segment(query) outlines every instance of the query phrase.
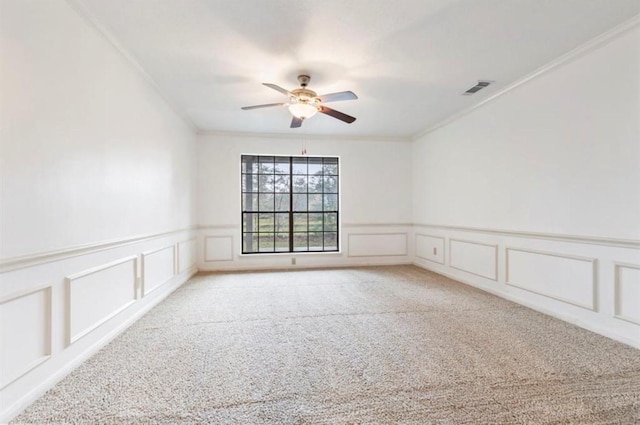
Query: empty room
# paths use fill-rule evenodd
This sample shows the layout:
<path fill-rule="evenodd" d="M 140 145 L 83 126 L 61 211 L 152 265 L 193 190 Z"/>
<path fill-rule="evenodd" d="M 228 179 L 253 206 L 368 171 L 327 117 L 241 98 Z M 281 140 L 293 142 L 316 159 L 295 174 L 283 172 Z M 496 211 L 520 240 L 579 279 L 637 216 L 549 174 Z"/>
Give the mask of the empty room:
<path fill-rule="evenodd" d="M 0 0 L 0 424 L 640 424 L 640 0 Z"/>

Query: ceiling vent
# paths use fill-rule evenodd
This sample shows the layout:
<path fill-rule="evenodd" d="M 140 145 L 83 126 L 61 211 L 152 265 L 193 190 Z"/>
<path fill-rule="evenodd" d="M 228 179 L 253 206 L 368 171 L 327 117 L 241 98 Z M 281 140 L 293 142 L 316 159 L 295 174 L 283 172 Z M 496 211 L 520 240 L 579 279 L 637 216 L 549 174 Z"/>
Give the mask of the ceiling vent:
<path fill-rule="evenodd" d="M 479 80 L 477 84 L 474 86 L 470 88 L 463 93 L 461 94 L 464 95 L 468 96 L 474 94 L 493 83 L 493 81 L 483 80 Z"/>

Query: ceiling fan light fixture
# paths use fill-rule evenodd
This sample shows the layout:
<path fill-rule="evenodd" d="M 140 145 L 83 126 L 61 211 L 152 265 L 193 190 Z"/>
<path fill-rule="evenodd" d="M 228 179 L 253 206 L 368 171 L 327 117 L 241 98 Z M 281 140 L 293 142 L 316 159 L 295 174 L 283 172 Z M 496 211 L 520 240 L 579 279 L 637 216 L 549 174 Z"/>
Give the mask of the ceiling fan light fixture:
<path fill-rule="evenodd" d="M 288 106 L 289 110 L 292 115 L 296 117 L 304 120 L 309 118 L 316 114 L 318 110 L 316 106 L 308 103 L 295 103 Z"/>
<path fill-rule="evenodd" d="M 345 91 L 326 94 L 318 96 L 316 92 L 307 88 L 310 77 L 307 75 L 299 75 L 298 80 L 301 87 L 290 91 L 271 83 L 263 83 L 263 85 L 281 93 L 288 97 L 289 103 L 273 103 L 241 107 L 242 110 L 248 110 L 286 105 L 293 117 L 289 128 L 299 128 L 306 119 L 310 118 L 319 112 L 323 114 L 339 120 L 348 124 L 354 123 L 356 118 L 331 108 L 324 105 L 323 103 L 347 100 L 354 100 L 359 98 L 352 91 Z"/>

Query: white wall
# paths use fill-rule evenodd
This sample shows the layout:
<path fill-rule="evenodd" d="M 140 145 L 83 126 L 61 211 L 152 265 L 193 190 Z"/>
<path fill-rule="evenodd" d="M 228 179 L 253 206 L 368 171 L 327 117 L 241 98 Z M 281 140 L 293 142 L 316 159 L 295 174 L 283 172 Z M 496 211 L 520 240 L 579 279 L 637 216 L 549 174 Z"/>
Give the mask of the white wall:
<path fill-rule="evenodd" d="M 640 234 L 640 28 L 636 25 L 510 91 L 416 141 L 413 147 L 413 220 L 416 225 L 416 264 L 484 288 L 640 347 L 639 293 Z"/>
<path fill-rule="evenodd" d="M 640 240 L 640 97 L 639 29 L 635 28 L 606 45 L 540 76 L 475 110 L 471 113 L 427 135 L 415 143 L 413 157 L 415 222 L 423 223 L 633 239 Z"/>
<path fill-rule="evenodd" d="M 304 144 L 308 155 L 339 156 L 341 169 L 341 192 L 342 252 L 338 254 L 297 254 L 297 267 L 410 262 L 408 241 L 411 216 L 411 198 L 410 143 L 405 141 L 354 140 L 323 138 L 307 138 L 305 142 L 302 136 L 270 137 L 255 137 L 239 135 L 202 135 L 198 139 L 198 203 L 199 223 L 201 227 L 199 268 L 203 270 L 291 266 L 291 254 L 240 256 L 240 154 L 265 154 L 300 155 Z M 349 249 L 351 242 L 356 250 Z"/>
<path fill-rule="evenodd" d="M 59 0 L 2 1 L 2 46 L 0 124 L 0 168 L 2 209 L 0 259 L 135 235 L 169 231 L 190 226 L 195 218 L 192 184 L 195 169 L 194 154 L 194 130 L 172 111 L 140 74 L 132 69 L 131 64 L 65 2 Z"/>
<path fill-rule="evenodd" d="M 123 55 L 64 0 L 4 0 L 0 4 L 0 262 L 0 424 L 13 415 L 188 278 L 195 270 L 195 232 L 188 229 L 195 224 L 195 131 L 177 115 Z"/>

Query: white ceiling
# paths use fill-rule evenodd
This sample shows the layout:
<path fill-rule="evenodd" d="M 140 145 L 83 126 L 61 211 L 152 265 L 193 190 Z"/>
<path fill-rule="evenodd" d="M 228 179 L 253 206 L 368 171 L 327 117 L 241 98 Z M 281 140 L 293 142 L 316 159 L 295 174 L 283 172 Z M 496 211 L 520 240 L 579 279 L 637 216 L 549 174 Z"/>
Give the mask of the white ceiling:
<path fill-rule="evenodd" d="M 166 98 L 202 131 L 275 133 L 404 138 L 412 136 L 479 102 L 540 67 L 640 13 L 640 0 L 179 0 L 72 0 L 82 9 L 146 71 Z M 309 87 L 320 94 L 352 89 L 360 100 L 333 103 L 328 105 L 358 118 L 350 125 L 321 114 L 306 121 L 301 129 L 289 129 L 291 117 L 285 107 L 242 111 L 240 106 L 287 101 L 284 95 L 263 86 L 262 82 L 274 83 L 290 90 L 297 87 L 296 75 L 307 72 L 312 78 Z M 478 79 L 496 80 L 495 84 L 473 96 L 461 96 L 462 92 L 476 83 Z"/>

